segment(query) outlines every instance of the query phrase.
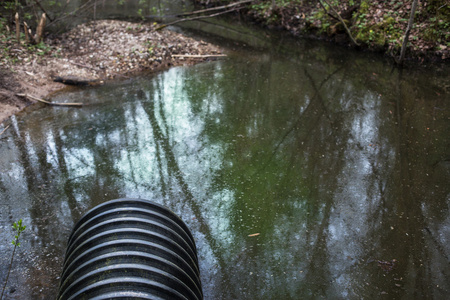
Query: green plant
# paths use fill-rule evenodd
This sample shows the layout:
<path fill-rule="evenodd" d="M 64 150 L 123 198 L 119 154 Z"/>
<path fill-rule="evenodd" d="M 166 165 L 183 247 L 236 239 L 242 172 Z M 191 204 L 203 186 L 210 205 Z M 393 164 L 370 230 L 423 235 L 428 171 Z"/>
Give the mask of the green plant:
<path fill-rule="evenodd" d="M 17 9 L 22 7 L 21 3 L 20 3 L 17 1 L 4 1 L 4 3 L 2 5 L 4 9 L 9 10 L 17 10 Z"/>
<path fill-rule="evenodd" d="M 13 227 L 15 234 L 15 236 L 12 242 L 14 246 L 12 254 L 6 279 L 3 287 L 1 297 L 0 295 L 0 300 L 3 299 L 4 292 L 9 278 L 9 276 L 12 266 L 15 253 L 17 247 L 20 247 L 20 242 L 19 242 L 22 232 L 25 231 L 26 227 L 22 223 L 22 218 L 18 221 L 13 223 L 12 227 Z"/>
<path fill-rule="evenodd" d="M 30 12 L 26 11 L 26 9 L 24 5 L 21 1 L 13 0 L 15 1 L 3 1 L 2 5 L 1 3 L 0 5 L 0 9 L 1 9 L 5 12 L 11 13 L 9 14 L 12 18 L 13 16 L 17 11 L 21 15 L 22 15 L 24 19 L 30 20 L 32 18 L 32 14 Z"/>
<path fill-rule="evenodd" d="M 143 12 L 141 8 L 139 8 L 137 13 L 139 17 L 143 20 L 145 19 L 144 14 L 143 16 Z"/>
<path fill-rule="evenodd" d="M 21 219 L 17 222 L 13 223 L 13 226 L 12 226 L 15 231 L 15 237 L 12 243 L 15 246 L 20 246 L 20 242 L 19 241 L 21 233 L 26 229 L 26 225 L 25 227 L 22 223 L 22 219 Z"/>
<path fill-rule="evenodd" d="M 43 56 L 51 52 L 51 47 L 43 42 L 41 41 L 40 43 L 33 45 L 28 45 L 27 48 L 29 51 L 34 52 L 38 55 L 41 56 Z"/>

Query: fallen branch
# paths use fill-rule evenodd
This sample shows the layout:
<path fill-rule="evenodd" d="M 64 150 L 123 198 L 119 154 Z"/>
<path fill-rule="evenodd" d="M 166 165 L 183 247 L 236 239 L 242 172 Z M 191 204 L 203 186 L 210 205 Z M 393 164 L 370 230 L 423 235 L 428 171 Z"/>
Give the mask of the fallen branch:
<path fill-rule="evenodd" d="M 64 76 L 66 77 L 60 76 L 54 76 L 52 81 L 62 83 L 67 85 L 84 86 L 89 86 L 100 85 L 104 83 L 102 80 L 98 79 L 92 79 L 80 78 L 72 76 Z"/>
<path fill-rule="evenodd" d="M 186 16 L 208 12 L 212 11 L 225 9 L 253 2 L 255 0 L 247 0 L 243 1 L 235 3 L 222 6 L 215 7 L 206 9 L 179 14 L 176 16 Z"/>
<path fill-rule="evenodd" d="M 324 10 L 326 14 L 332 18 L 333 19 L 337 21 L 341 21 L 339 19 L 329 12 L 328 11 L 324 4 L 323 5 L 322 1 L 319 1 L 319 3 Z"/>
<path fill-rule="evenodd" d="M 184 54 L 178 55 L 175 54 L 171 56 L 173 57 L 188 58 L 211 58 L 220 57 L 224 57 L 228 56 L 224 54 L 206 55 L 187 55 L 189 54 L 182 55 Z"/>
<path fill-rule="evenodd" d="M 30 99 L 38 101 L 49 105 L 58 106 L 75 106 L 80 107 L 84 105 L 83 103 L 56 103 L 47 101 L 43 99 L 38 98 L 27 94 L 17 94 L 17 96 L 22 97 L 30 98 Z"/>
<path fill-rule="evenodd" d="M 337 16 L 337 17 L 341 23 L 344 27 L 347 33 L 351 40 L 356 46 L 360 46 L 353 37 L 349 29 L 345 23 L 345 22 L 340 15 L 334 8 L 333 6 L 329 4 L 326 0 L 323 0 L 333 11 Z M 328 14 L 324 5 L 323 6 L 322 0 L 319 0 L 320 3 L 325 10 L 326 13 Z M 333 18 L 335 18 L 334 16 Z"/>
<path fill-rule="evenodd" d="M 220 15 L 238 10 L 241 7 L 233 8 L 233 9 L 221 12 L 216 13 L 211 15 L 188 18 L 178 20 L 165 24 L 162 25 L 156 28 L 155 31 L 161 30 L 162 29 L 168 26 L 176 24 L 181 22 L 190 21 L 208 18 L 215 17 Z"/>

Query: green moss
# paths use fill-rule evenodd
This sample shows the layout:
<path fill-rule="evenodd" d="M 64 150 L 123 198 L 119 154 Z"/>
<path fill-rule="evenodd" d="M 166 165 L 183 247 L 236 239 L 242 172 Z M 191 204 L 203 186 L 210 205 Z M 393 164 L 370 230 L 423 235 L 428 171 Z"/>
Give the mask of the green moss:
<path fill-rule="evenodd" d="M 391 25 L 395 24 L 395 19 L 392 17 L 387 17 L 383 22 L 384 25 Z"/>

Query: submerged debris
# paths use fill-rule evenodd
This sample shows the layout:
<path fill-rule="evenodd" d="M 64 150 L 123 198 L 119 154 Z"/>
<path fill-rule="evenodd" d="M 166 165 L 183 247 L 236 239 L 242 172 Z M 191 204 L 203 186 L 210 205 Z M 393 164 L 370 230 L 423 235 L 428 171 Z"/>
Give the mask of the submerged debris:
<path fill-rule="evenodd" d="M 367 264 L 374 262 L 377 262 L 378 267 L 379 267 L 387 273 L 393 270 L 398 262 L 396 259 L 391 259 L 393 260 L 389 261 L 378 260 L 371 258 L 367 260 Z"/>
<path fill-rule="evenodd" d="M 377 262 L 378 266 L 384 270 L 385 272 L 389 272 L 393 270 L 398 260 L 394 259 L 390 261 L 384 261 L 378 260 Z"/>

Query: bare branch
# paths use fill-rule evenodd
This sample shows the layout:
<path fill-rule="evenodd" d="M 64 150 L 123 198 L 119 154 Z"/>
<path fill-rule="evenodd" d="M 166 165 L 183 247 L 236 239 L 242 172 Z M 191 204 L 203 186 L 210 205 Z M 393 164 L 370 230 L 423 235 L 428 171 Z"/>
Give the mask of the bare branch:
<path fill-rule="evenodd" d="M 53 22 L 53 19 L 52 19 L 44 8 L 38 0 L 34 0 L 34 1 L 46 15 L 50 22 Z"/>
<path fill-rule="evenodd" d="M 166 24 L 164 24 L 156 28 L 155 31 L 161 30 L 162 29 L 168 26 L 176 24 L 181 22 L 197 20 L 202 19 L 209 18 L 232 12 L 237 10 L 241 8 L 231 8 L 233 9 L 221 12 L 220 12 L 210 15 L 193 17 L 189 18 L 180 19 Z"/>
<path fill-rule="evenodd" d="M 353 37 L 349 29 L 345 23 L 345 22 L 340 15 L 334 8 L 334 7 L 327 2 L 327 0 L 323 0 L 333 11 L 337 16 L 338 19 L 344 27 L 347 33 L 351 40 L 356 46 L 360 46 Z M 322 6 L 325 10 L 326 11 L 325 7 L 322 2 L 322 0 L 319 0 Z M 334 16 L 333 18 L 335 18 Z M 328 12 L 327 13 L 328 15 Z"/>

